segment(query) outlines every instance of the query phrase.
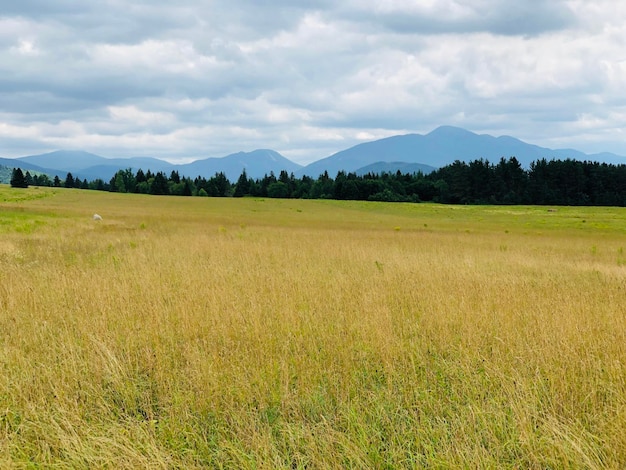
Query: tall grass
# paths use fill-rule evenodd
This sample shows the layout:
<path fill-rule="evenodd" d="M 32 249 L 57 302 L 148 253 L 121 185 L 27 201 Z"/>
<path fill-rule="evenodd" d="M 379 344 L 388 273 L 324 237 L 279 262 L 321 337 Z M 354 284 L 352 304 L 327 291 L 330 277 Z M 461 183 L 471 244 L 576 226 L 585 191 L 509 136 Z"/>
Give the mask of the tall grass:
<path fill-rule="evenodd" d="M 624 209 L 602 208 L 477 207 L 316 201 L 150 197 L 34 188 L 22 191 L 1 188 L 0 201 L 0 466 L 4 467 L 227 468 L 391 468 L 409 467 L 522 468 L 618 468 L 626 466 L 626 272 Z M 95 211 L 105 218 L 98 223 L 90 218 Z"/>

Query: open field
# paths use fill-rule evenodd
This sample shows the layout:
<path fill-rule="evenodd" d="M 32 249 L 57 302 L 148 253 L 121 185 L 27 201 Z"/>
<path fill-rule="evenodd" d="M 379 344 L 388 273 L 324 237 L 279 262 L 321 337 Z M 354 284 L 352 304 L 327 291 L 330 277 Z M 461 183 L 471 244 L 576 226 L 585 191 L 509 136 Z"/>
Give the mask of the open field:
<path fill-rule="evenodd" d="M 0 467 L 115 468 L 622 468 L 626 467 L 626 209 L 609 208 L 480 207 L 293 200 L 174 198 L 45 188 L 13 189 L 0 185 Z M 98 223 L 90 218 L 97 211 L 104 219 Z"/>

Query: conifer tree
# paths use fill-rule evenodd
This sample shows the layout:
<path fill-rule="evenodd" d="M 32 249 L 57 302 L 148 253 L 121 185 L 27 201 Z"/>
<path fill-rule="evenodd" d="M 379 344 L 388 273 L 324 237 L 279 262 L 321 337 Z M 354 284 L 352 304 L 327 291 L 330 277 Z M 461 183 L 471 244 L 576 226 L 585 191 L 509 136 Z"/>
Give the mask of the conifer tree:
<path fill-rule="evenodd" d="M 236 197 L 242 197 L 249 194 L 250 190 L 250 184 L 245 168 L 244 168 L 236 184 L 233 196 Z"/>
<path fill-rule="evenodd" d="M 74 178 L 71 172 L 68 172 L 66 176 L 65 182 L 64 186 L 67 188 L 73 188 L 75 183 L 74 182 Z"/>
<path fill-rule="evenodd" d="M 28 188 L 28 183 L 21 169 L 22 168 L 14 168 L 12 174 L 10 182 L 11 187 L 18 188 Z"/>

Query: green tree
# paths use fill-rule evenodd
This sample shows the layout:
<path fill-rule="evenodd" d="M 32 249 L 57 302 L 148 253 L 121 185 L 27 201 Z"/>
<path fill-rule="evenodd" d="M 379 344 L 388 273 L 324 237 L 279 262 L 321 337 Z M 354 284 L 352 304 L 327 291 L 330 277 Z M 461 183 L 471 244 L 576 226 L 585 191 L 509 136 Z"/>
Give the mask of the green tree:
<path fill-rule="evenodd" d="M 207 181 L 206 187 L 205 189 L 210 196 L 215 197 L 226 197 L 230 195 L 231 188 L 231 184 L 223 172 L 217 173 Z"/>
<path fill-rule="evenodd" d="M 104 182 L 102 179 L 98 178 L 89 183 L 88 187 L 90 188 L 88 189 L 103 191 L 105 186 Z"/>
<path fill-rule="evenodd" d="M 44 174 L 38 175 L 36 174 L 32 176 L 32 185 L 37 186 L 52 186 L 52 182 L 48 176 L 48 175 Z M 27 180 L 28 182 L 28 177 Z"/>
<path fill-rule="evenodd" d="M 65 182 L 64 184 L 65 188 L 73 188 L 75 183 L 74 182 L 74 178 L 71 172 L 68 172 L 66 176 Z"/>
<path fill-rule="evenodd" d="M 356 182 L 356 174 L 352 173 L 346 175 L 346 173 L 342 171 L 339 171 L 335 180 L 334 192 L 334 196 L 336 199 L 351 200 L 359 200 L 359 190 L 358 186 Z"/>
<path fill-rule="evenodd" d="M 267 189 L 268 197 L 273 198 L 287 198 L 289 195 L 289 188 L 287 184 L 281 181 L 277 181 L 270 184 Z"/>
<path fill-rule="evenodd" d="M 281 170 L 279 175 L 278 180 L 286 185 L 288 189 L 286 197 L 291 198 L 296 185 L 295 180 L 293 173 L 289 174 L 285 170 Z"/>
<path fill-rule="evenodd" d="M 169 195 L 169 190 L 168 181 L 163 172 L 158 172 L 155 176 L 151 186 L 151 194 L 156 195 Z"/>
<path fill-rule="evenodd" d="M 492 165 L 490 164 L 488 160 L 479 159 L 470 162 L 468 166 L 469 189 L 466 195 L 466 202 L 484 204 L 494 202 L 493 195 L 492 186 L 494 182 Z"/>
<path fill-rule="evenodd" d="M 114 191 L 122 193 L 126 193 L 127 189 L 124 180 L 124 176 L 123 171 L 119 170 L 116 174 L 116 175 L 111 182 L 111 190 Z"/>
<path fill-rule="evenodd" d="M 192 184 L 193 184 L 189 178 L 184 178 L 183 183 L 184 184 L 182 194 L 184 196 L 192 196 L 193 194 L 193 188 Z"/>
<path fill-rule="evenodd" d="M 519 204 L 525 202 L 528 184 L 528 177 L 520 163 L 515 157 L 510 157 L 507 161 L 503 156 L 499 162 L 493 169 L 492 179 L 494 180 L 492 185 L 498 202 L 506 204 Z"/>
<path fill-rule="evenodd" d="M 137 185 L 137 192 L 143 194 L 149 194 L 150 192 L 151 182 L 153 182 L 154 178 L 151 178 L 150 180 L 139 182 Z"/>
<path fill-rule="evenodd" d="M 324 171 L 313 184 L 311 188 L 310 195 L 311 199 L 334 199 L 334 181 L 329 175 L 327 171 Z"/>
<path fill-rule="evenodd" d="M 172 170 L 170 175 L 169 180 L 176 184 L 179 184 L 180 182 L 180 176 L 177 170 Z"/>
<path fill-rule="evenodd" d="M 28 183 L 21 169 L 22 168 L 14 168 L 12 174 L 10 182 L 11 187 L 18 188 L 28 188 Z"/>
<path fill-rule="evenodd" d="M 313 185 L 313 179 L 305 175 L 303 175 L 301 179 L 295 180 L 295 187 L 291 197 L 298 198 L 309 198 L 311 189 Z"/>
<path fill-rule="evenodd" d="M 233 197 L 242 197 L 246 195 L 250 194 L 250 189 L 251 183 L 247 176 L 246 169 L 245 171 L 245 167 L 239 177 L 234 190 Z"/>
<path fill-rule="evenodd" d="M 136 174 L 136 182 L 139 183 L 147 181 L 146 175 L 145 174 L 142 169 L 139 169 Z"/>

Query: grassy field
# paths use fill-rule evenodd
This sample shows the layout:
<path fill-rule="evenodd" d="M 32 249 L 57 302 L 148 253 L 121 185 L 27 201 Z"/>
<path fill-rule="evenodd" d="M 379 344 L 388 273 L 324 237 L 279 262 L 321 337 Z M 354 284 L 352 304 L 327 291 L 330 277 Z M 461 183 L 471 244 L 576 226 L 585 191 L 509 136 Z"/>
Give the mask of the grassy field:
<path fill-rule="evenodd" d="M 59 189 L 12 189 L 0 186 L 0 467 L 225 468 L 622 468 L 626 467 L 626 209 L 612 208 L 482 207 L 291 200 L 172 198 Z M 91 220 L 96 211 L 104 220 Z"/>

